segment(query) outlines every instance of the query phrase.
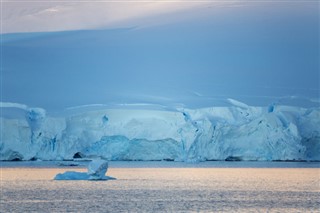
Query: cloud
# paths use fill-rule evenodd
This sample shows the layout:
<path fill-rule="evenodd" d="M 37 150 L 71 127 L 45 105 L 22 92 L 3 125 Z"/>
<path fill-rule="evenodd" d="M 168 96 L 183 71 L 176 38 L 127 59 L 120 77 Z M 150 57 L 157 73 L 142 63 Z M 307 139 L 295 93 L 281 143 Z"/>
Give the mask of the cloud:
<path fill-rule="evenodd" d="M 167 14 L 174 14 L 182 11 L 186 11 L 201 8 L 205 8 L 213 3 L 203 1 L 193 1 L 189 2 L 173 1 L 141 1 L 137 2 L 123 1 L 96 1 L 92 2 L 82 1 L 73 1 L 69 2 L 65 1 L 50 1 L 46 2 L 40 1 L 21 1 L 17 2 L 13 1 L 4 1 L 1 9 L 3 22 L 2 29 L 2 33 L 27 32 L 41 32 L 56 31 L 75 30 L 90 29 L 126 27 L 139 26 L 143 26 L 157 23 L 163 21 Z M 163 18 L 153 19 L 153 23 L 150 22 L 150 17 L 156 17 L 161 16 Z"/>

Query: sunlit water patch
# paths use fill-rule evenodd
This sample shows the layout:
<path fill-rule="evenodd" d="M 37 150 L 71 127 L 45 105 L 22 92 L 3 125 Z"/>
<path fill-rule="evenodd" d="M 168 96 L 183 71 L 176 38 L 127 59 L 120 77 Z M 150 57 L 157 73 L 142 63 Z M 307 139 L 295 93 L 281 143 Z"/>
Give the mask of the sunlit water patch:
<path fill-rule="evenodd" d="M 278 164 L 283 168 L 267 168 L 250 164 L 253 166 L 241 166 L 236 167 L 234 163 L 224 163 L 225 167 L 215 166 L 219 163 L 207 164 L 178 164 L 175 168 L 173 163 L 111 163 L 107 175 L 117 178 L 117 180 L 103 181 L 54 181 L 53 177 L 57 174 L 68 170 L 86 172 L 86 167 L 59 167 L 51 165 L 46 167 L 27 166 L 19 167 L 4 165 L 1 169 L 1 199 L 0 212 L 219 212 L 320 212 L 320 188 L 319 184 L 320 170 L 318 166 L 308 166 L 314 168 L 289 168 L 291 164 Z M 286 169 L 284 165 L 288 165 Z"/>

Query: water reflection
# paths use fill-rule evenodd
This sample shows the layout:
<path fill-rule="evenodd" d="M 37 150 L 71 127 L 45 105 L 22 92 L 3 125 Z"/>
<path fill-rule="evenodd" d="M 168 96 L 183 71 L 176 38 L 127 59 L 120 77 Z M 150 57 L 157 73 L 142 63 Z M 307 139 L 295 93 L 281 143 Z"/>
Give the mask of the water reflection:
<path fill-rule="evenodd" d="M 245 212 L 251 211 L 272 212 L 317 212 L 320 206 L 319 168 L 110 168 L 107 175 L 117 177 L 115 181 L 94 182 L 90 181 L 56 181 L 52 180 L 56 174 L 71 170 L 85 172 L 86 168 L 1 168 L 1 212 L 13 211 L 18 212 L 32 211 L 43 212 L 51 211 L 56 212 L 119 212 L 123 211 L 138 212 L 158 212 L 169 211 L 180 212 L 193 211 L 208 212 L 217 211 L 232 212 L 236 211 Z"/>

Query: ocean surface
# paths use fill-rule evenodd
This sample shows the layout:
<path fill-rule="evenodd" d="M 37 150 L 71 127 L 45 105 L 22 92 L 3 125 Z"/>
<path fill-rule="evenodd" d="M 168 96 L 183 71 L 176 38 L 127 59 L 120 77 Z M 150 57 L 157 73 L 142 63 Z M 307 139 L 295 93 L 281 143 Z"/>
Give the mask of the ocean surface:
<path fill-rule="evenodd" d="M 1 168 L 0 176 L 1 182 L 1 193 L 0 212 L 147 212 L 320 212 L 320 163 L 267 162 L 206 162 L 193 164 L 174 162 L 110 162 L 107 175 L 116 178 L 116 180 L 102 181 L 59 181 L 53 180 L 56 174 L 68 171 L 86 171 L 86 162 L 62 162 L 0 162 Z M 70 163 L 80 164 L 77 166 L 70 166 Z"/>

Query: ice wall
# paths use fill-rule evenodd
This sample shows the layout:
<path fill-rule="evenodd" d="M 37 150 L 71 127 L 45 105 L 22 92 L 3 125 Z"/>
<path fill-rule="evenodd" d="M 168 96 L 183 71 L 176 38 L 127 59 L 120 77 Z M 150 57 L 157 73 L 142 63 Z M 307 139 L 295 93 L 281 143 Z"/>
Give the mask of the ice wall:
<path fill-rule="evenodd" d="M 199 109 L 178 109 L 170 111 L 155 110 L 119 109 L 108 109 L 90 110 L 66 115 L 59 117 L 46 115 L 45 110 L 38 108 L 28 108 L 24 110 L 25 117 L 1 117 L 1 123 L 0 160 L 70 160 L 76 158 L 87 158 L 100 156 L 110 160 L 165 160 L 186 161 L 229 160 L 320 160 L 320 108 L 308 109 L 284 106 L 254 107 L 232 101 L 233 105 L 228 107 L 215 107 Z"/>

